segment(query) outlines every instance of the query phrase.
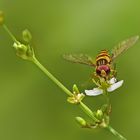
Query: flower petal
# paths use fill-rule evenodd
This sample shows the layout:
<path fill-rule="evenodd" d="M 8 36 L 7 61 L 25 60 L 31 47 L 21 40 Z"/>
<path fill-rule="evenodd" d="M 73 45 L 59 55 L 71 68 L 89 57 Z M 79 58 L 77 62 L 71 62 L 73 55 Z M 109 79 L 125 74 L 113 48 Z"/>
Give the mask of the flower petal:
<path fill-rule="evenodd" d="M 99 88 L 95 88 L 92 90 L 85 90 L 86 95 L 91 96 L 95 96 L 99 95 L 103 93 L 103 90 Z"/>
<path fill-rule="evenodd" d="M 114 76 L 113 79 L 112 77 L 109 81 L 109 84 L 115 84 L 117 80 L 116 79 Z"/>
<path fill-rule="evenodd" d="M 118 82 L 113 84 L 108 88 L 107 89 L 108 92 L 111 92 L 122 86 L 122 85 L 124 81 L 122 80 Z"/>

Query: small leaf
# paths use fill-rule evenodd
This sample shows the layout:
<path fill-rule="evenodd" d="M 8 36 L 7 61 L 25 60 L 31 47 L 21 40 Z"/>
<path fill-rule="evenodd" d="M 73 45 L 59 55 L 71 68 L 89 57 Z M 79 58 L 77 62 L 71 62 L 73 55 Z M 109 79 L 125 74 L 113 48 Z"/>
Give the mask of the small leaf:
<path fill-rule="evenodd" d="M 76 84 L 74 84 L 73 87 L 73 93 L 77 94 L 80 93 L 78 88 Z"/>
<path fill-rule="evenodd" d="M 27 43 L 30 43 L 32 38 L 32 36 L 28 29 L 25 29 L 22 33 L 23 40 Z"/>

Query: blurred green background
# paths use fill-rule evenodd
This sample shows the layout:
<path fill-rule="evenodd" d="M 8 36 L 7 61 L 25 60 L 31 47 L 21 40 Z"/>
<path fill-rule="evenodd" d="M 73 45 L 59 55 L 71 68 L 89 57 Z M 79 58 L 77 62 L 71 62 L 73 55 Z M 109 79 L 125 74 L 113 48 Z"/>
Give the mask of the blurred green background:
<path fill-rule="evenodd" d="M 31 0 L 0 0 L 0 10 L 4 10 L 6 17 L 6 23 L 8 26 L 18 39 L 21 39 L 21 33 L 26 27 L 33 33 L 33 41 L 36 54 L 40 61 L 62 82 L 70 89 L 75 82 L 80 88 L 82 92 L 89 85 L 81 86 L 88 80 L 93 69 L 89 67 L 69 63 L 63 60 L 61 56 L 65 53 L 85 53 L 94 57 L 102 49 L 110 49 L 121 40 L 136 34 L 140 35 L 140 0 L 54 0 L 41 0 L 37 1 Z M 103 129 L 99 130 L 93 130 L 81 129 L 75 122 L 74 117 L 79 116 L 84 116 L 83 112 L 76 106 L 67 103 L 66 98 L 67 96 L 35 66 L 32 63 L 22 60 L 16 56 L 12 46 L 12 41 L 4 30 L 0 27 L 0 113 L 0 140 L 65 140 L 117 140 L 117 138 L 107 131 Z M 118 79 L 124 79 L 125 82 L 122 88 L 118 89 L 114 93 L 110 95 L 113 109 L 111 116 L 111 125 L 117 130 L 130 140 L 140 138 L 140 108 L 140 95 L 139 91 L 140 75 L 139 73 L 140 69 L 140 42 L 118 59 L 117 63 Z M 83 101 L 93 109 L 97 109 L 105 102 L 102 96 L 97 97 L 88 97 Z"/>

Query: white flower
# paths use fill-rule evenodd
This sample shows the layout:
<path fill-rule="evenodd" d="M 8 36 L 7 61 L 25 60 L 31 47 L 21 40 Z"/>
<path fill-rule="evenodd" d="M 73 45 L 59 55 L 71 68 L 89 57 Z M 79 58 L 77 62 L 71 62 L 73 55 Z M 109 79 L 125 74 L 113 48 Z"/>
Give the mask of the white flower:
<path fill-rule="evenodd" d="M 118 82 L 117 82 L 116 78 L 113 77 L 113 78 L 108 81 L 109 86 L 110 85 L 107 89 L 108 92 L 111 92 L 117 89 L 122 86 L 122 85 L 124 81 L 122 80 Z M 95 88 L 91 90 L 85 90 L 86 95 L 91 96 L 96 96 L 102 94 L 103 94 L 103 89 L 100 87 L 96 87 L 98 88 Z"/>

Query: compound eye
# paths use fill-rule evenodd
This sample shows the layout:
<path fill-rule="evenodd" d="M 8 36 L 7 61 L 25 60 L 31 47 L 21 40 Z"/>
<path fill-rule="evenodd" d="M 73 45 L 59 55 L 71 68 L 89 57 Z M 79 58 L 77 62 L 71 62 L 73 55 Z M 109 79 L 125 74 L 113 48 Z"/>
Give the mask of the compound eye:
<path fill-rule="evenodd" d="M 108 69 L 105 71 L 107 75 L 108 74 L 110 73 L 110 69 Z"/>
<path fill-rule="evenodd" d="M 101 73 L 102 72 L 98 69 L 96 69 L 96 72 L 99 76 Z"/>

